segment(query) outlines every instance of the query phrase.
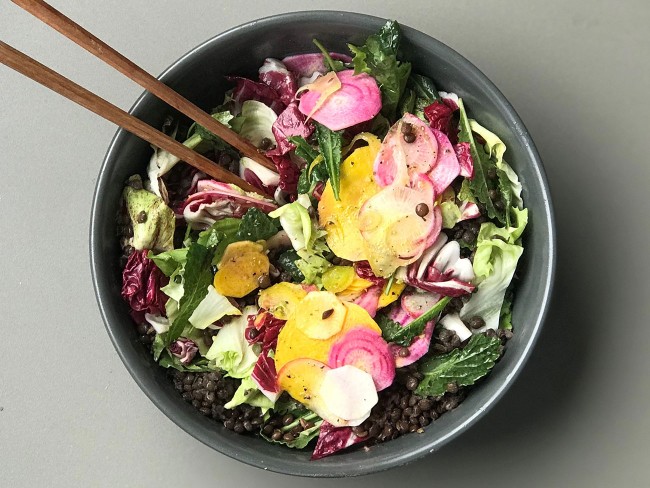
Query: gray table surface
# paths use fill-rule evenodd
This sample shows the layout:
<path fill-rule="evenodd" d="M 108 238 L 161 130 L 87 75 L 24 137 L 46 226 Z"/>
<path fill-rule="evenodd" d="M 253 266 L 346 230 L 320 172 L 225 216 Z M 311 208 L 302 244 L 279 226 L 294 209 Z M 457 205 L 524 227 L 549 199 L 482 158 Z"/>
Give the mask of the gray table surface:
<path fill-rule="evenodd" d="M 559 236 L 559 256 L 555 298 L 542 337 L 529 363 L 511 390 L 480 423 L 433 455 L 408 467 L 358 479 L 309 481 L 310 486 L 393 486 L 405 483 L 423 486 L 577 487 L 648 486 L 650 438 L 649 389 L 650 346 L 649 168 L 650 4 L 646 1 L 443 1 L 377 2 L 356 0 L 247 2 L 215 1 L 106 1 L 52 0 L 52 4 L 155 74 L 190 48 L 220 31 L 260 16 L 295 10 L 324 8 L 360 11 L 394 19 L 437 37 L 470 59 L 491 78 L 511 101 L 530 130 L 544 161 L 554 198 Z M 306 480 L 263 472 L 212 451 L 176 427 L 141 392 L 118 359 L 101 322 L 91 284 L 87 240 L 90 205 L 98 169 L 116 127 L 2 66 L 0 70 L 0 271 L 0 487 L 134 486 L 238 486 L 303 487 Z M 1 38 L 126 109 L 142 90 L 6 0 L 0 0 Z"/>

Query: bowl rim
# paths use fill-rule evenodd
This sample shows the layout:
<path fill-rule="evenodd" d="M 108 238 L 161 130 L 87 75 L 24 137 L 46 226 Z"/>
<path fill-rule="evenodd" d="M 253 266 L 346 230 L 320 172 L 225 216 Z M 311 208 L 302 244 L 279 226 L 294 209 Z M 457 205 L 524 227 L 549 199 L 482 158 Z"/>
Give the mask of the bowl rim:
<path fill-rule="evenodd" d="M 556 234 L 554 214 L 546 175 L 539 154 L 527 129 L 515 109 L 491 80 L 477 67 L 455 50 L 432 36 L 400 23 L 401 28 L 411 37 L 419 38 L 434 44 L 446 53 L 454 63 L 473 76 L 479 78 L 490 98 L 496 100 L 504 112 L 508 114 L 516 126 L 513 131 L 523 142 L 536 179 L 539 181 L 544 205 L 543 210 L 548 230 L 548 268 L 537 318 L 532 327 L 530 339 L 526 342 L 518 360 L 512 366 L 505 378 L 483 404 L 464 421 L 442 437 L 438 437 L 425 446 L 405 452 L 400 452 L 379 466 L 373 464 L 343 463 L 343 468 L 332 469 L 332 464 L 311 463 L 307 466 L 292 464 L 289 469 L 281 455 L 273 459 L 255 460 L 242 449 L 227 443 L 214 443 L 210 432 L 200 432 L 175 412 L 174 405 L 156 393 L 156 387 L 148 384 L 136 373 L 135 363 L 137 359 L 130 356 L 118 340 L 111 327 L 106 306 L 101 298 L 105 291 L 98 278 L 101 272 L 98 267 L 97 259 L 101 244 L 96 237 L 101 222 L 97 220 L 101 203 L 99 197 L 108 183 L 106 179 L 107 168 L 120 139 L 128 131 L 118 128 L 109 145 L 101 165 L 95 186 L 91 209 L 89 232 L 90 267 L 95 295 L 102 319 L 110 339 L 124 365 L 135 382 L 156 407 L 178 426 L 193 437 L 220 453 L 254 467 L 278 473 L 308 477 L 345 477 L 365 475 L 386 470 L 412 462 L 438 449 L 474 424 L 498 402 L 520 374 L 536 343 L 548 312 L 556 270 Z M 157 78 L 163 80 L 196 54 L 210 45 L 243 30 L 247 30 L 259 25 L 292 22 L 307 17 L 313 20 L 326 22 L 335 20 L 385 22 L 385 18 L 354 12 L 326 10 L 304 10 L 276 14 L 253 20 L 233 27 L 209 38 L 188 51 L 166 68 Z M 133 113 L 151 93 L 144 91 L 127 111 Z"/>

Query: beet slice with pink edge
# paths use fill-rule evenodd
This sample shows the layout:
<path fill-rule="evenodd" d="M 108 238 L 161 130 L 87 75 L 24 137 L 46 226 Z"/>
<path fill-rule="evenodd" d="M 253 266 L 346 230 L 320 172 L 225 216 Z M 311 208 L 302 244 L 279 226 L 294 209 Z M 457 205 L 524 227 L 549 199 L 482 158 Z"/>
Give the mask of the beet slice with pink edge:
<path fill-rule="evenodd" d="M 317 91 L 306 91 L 300 98 L 298 107 L 301 112 L 333 131 L 341 130 L 372 119 L 381 110 L 381 95 L 376 80 L 366 73 L 354 74 L 354 70 L 346 70 L 335 73 L 341 84 L 341 88 L 329 95 L 326 100 L 320 101 L 321 93 Z M 318 103 L 322 103 L 318 109 L 314 110 Z"/>
<path fill-rule="evenodd" d="M 348 365 L 353 366 L 371 375 L 375 384 L 377 391 L 381 391 L 391 385 L 395 377 L 395 364 L 387 342 L 382 338 L 380 333 L 364 327 L 358 327 L 350 330 L 340 339 L 332 345 L 329 355 L 328 364 L 331 368 L 337 368 Z"/>

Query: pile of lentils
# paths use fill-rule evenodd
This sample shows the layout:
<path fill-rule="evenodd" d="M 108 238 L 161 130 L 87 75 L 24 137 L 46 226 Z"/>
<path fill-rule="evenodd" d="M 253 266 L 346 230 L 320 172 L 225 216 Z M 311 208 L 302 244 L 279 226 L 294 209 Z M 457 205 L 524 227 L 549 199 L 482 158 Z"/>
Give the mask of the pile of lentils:
<path fill-rule="evenodd" d="M 413 432 L 422 433 L 425 427 L 445 413 L 454 409 L 466 398 L 467 390 L 454 383 L 449 383 L 444 394 L 436 397 L 420 396 L 415 393 L 423 377 L 414 364 L 399 370 L 393 385 L 377 394 L 379 399 L 367 420 L 352 429 L 357 436 L 367 439 L 363 444 L 368 446 L 397 438 L 402 435 Z M 231 399 L 241 380 L 226 377 L 219 372 L 194 373 L 174 371 L 170 373 L 177 391 L 202 414 L 222 423 L 228 429 L 240 434 L 257 435 L 261 433 L 275 441 L 292 442 L 302 431 L 313 427 L 313 423 L 300 419 L 296 420 L 292 414 L 273 414 L 265 420 L 259 408 L 243 404 L 228 410 L 223 406 Z M 445 329 L 437 328 L 432 339 L 432 351 L 441 355 L 464 345 L 456 334 Z M 503 345 L 511 335 L 509 331 L 490 331 L 486 335 L 500 338 Z"/>

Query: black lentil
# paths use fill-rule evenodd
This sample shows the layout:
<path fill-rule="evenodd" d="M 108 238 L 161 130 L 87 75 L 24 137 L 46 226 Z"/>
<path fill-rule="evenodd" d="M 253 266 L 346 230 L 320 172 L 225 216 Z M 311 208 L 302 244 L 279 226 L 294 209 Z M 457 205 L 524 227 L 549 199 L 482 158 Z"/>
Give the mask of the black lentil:
<path fill-rule="evenodd" d="M 334 309 L 327 309 L 329 310 L 325 310 L 322 314 L 322 319 L 325 320 L 329 318 L 334 312 Z"/>
<path fill-rule="evenodd" d="M 403 138 L 406 143 L 412 143 L 416 140 L 416 136 L 414 133 L 411 132 L 403 134 Z"/>
<path fill-rule="evenodd" d="M 415 212 L 416 210 L 416 214 L 420 217 L 424 217 L 429 214 L 429 210 L 430 212 L 429 206 L 425 203 L 419 203 L 416 207 Z"/>
<path fill-rule="evenodd" d="M 258 147 L 262 150 L 266 150 L 270 149 L 273 144 L 273 143 L 270 138 L 264 137 L 260 142 Z"/>
<path fill-rule="evenodd" d="M 467 326 L 472 329 L 476 330 L 481 328 L 485 326 L 485 322 L 483 318 L 479 316 L 473 316 L 467 320 Z"/>

